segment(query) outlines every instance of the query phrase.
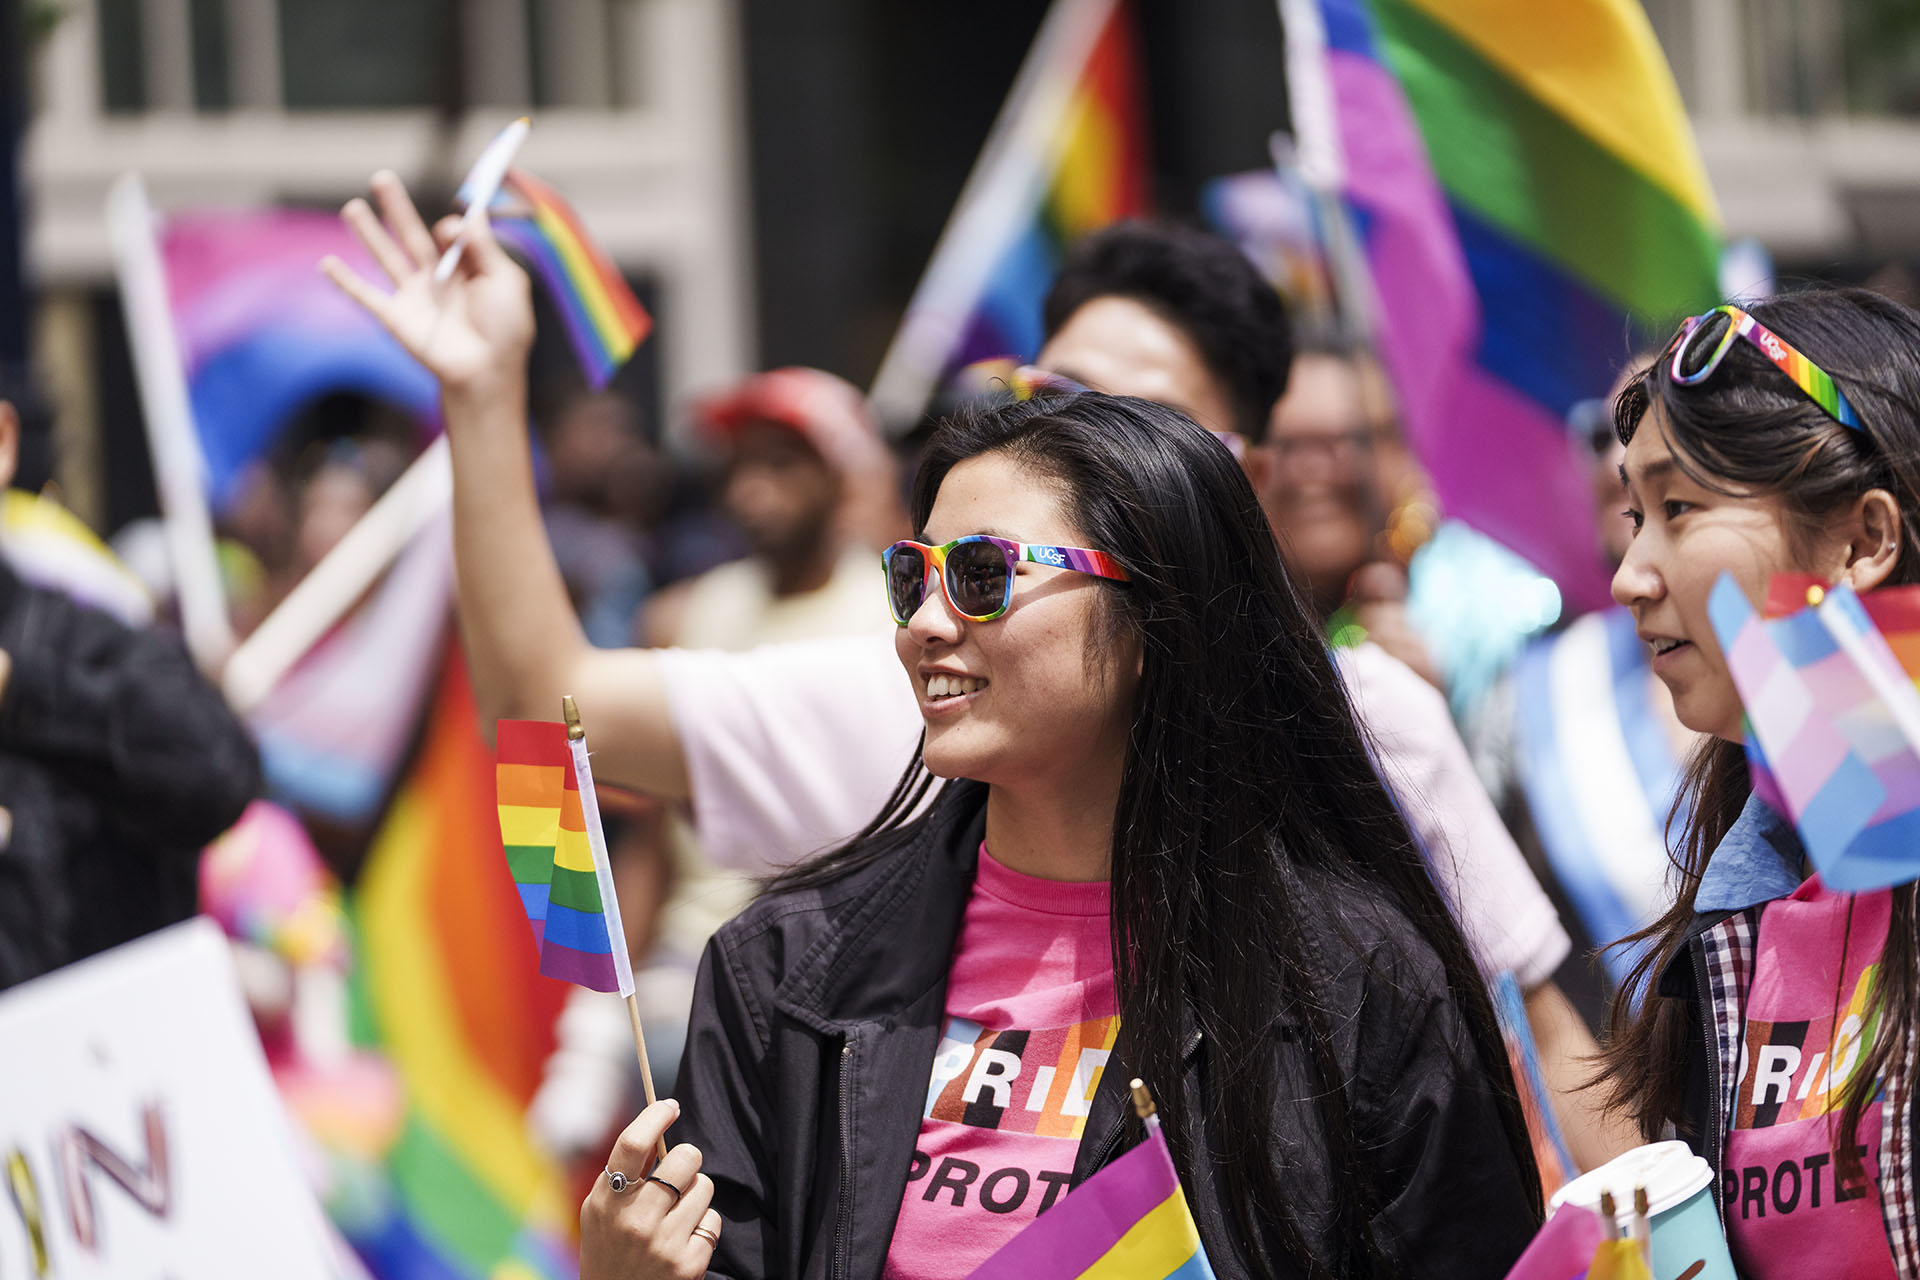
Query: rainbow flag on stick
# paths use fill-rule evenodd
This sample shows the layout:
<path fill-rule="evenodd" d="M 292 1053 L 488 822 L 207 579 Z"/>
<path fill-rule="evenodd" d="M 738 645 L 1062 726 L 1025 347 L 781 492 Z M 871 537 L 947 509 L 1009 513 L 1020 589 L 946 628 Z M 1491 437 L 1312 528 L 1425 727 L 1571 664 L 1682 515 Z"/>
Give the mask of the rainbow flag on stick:
<path fill-rule="evenodd" d="M 586 230 L 580 218 L 558 191 L 523 170 L 512 169 L 488 208 L 494 234 L 504 244 L 521 253 L 558 308 L 578 361 L 594 388 L 604 387 L 651 331 L 651 319 L 616 266 Z M 463 206 L 473 193 L 464 184 L 455 200 Z"/>
<path fill-rule="evenodd" d="M 1145 143 L 1133 29 L 1125 0 L 1055 0 L 948 220 L 869 392 L 874 408 L 889 423 L 909 423 L 921 413 L 940 379 L 965 365 L 989 357 L 1034 358 L 1042 341 L 1042 303 L 1065 246 L 1075 237 L 1146 210 Z"/>
<path fill-rule="evenodd" d="M 1375 334 L 1401 399 L 1402 417 L 1449 514 L 1474 524 L 1535 562 L 1579 605 L 1604 605 L 1607 585 L 1586 490 L 1562 427 L 1572 403 L 1604 394 L 1634 343 L 1717 301 L 1718 215 L 1677 89 L 1638 0 L 1576 0 L 1531 6 L 1496 0 L 1283 0 L 1295 127 L 1303 169 L 1346 196 L 1373 276 Z"/>
<path fill-rule="evenodd" d="M 535 937 L 542 974 L 601 991 L 633 995 L 633 979 L 583 738 L 569 741 L 567 725 L 551 722 L 500 720 L 496 740 L 496 779 L 502 840 L 510 870 Z"/>
<path fill-rule="evenodd" d="M 604 992 L 617 992 L 626 1002 L 647 1104 L 656 1100 L 628 952 L 584 734 L 572 697 L 563 698 L 564 723 L 498 720 L 496 742 L 496 779 L 502 840 L 510 870 L 540 952 L 540 973 Z M 664 1137 L 657 1145 L 660 1159 L 666 1155 Z"/>
<path fill-rule="evenodd" d="M 1214 1274 L 1144 1087 L 1135 1080 L 1132 1093 L 1149 1129 L 1146 1141 L 1102 1169 L 1045 1214 L 1026 1227 L 973 1272 L 970 1280 L 1032 1280 L 1035 1276 L 1068 1280 L 1213 1280 Z"/>
<path fill-rule="evenodd" d="M 1746 710 L 1748 752 L 1755 792 L 1794 822 L 1823 881 L 1837 891 L 1863 891 L 1920 879 L 1920 699 L 1913 673 L 1920 668 L 1920 587 L 1887 588 L 1861 597 L 1847 587 L 1827 587 L 1799 576 L 1776 578 L 1769 591 L 1767 618 L 1761 618 L 1729 575 L 1722 575 L 1709 600 L 1709 616 Z"/>

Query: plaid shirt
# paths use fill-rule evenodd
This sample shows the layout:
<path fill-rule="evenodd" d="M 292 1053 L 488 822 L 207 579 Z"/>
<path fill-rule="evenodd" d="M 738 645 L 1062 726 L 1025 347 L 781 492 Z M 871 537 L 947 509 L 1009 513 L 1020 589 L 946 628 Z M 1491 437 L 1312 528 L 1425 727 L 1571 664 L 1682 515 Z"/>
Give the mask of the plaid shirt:
<path fill-rule="evenodd" d="M 1728 1121 L 1734 1113 L 1746 1027 L 1745 1004 L 1753 974 L 1760 905 L 1731 913 L 1696 936 L 1693 945 L 1704 963 L 1707 985 L 1704 1032 L 1716 1046 L 1718 1123 L 1709 1129 L 1707 1157 L 1714 1167 L 1716 1198 L 1723 1169 Z M 1894 1054 L 1884 1081 L 1879 1187 L 1883 1219 L 1899 1280 L 1920 1280 L 1920 1212 L 1916 1212 L 1914 1147 L 1914 1103 L 1910 1070 L 1914 1047 L 1910 1042 L 1905 1053 Z"/>

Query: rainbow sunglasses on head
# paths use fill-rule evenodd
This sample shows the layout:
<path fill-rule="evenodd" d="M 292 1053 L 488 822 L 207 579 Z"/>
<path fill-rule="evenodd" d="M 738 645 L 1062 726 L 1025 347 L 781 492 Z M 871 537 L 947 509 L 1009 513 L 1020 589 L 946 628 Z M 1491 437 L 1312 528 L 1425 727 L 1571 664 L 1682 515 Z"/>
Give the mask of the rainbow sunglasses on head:
<path fill-rule="evenodd" d="M 937 546 L 907 540 L 898 541 L 881 553 L 889 606 L 896 623 L 904 627 L 925 601 L 929 580 L 937 575 L 948 604 L 962 617 L 981 622 L 999 619 L 1010 607 L 1015 564 L 1032 562 L 1123 582 L 1131 580 L 1128 573 L 1110 554 L 1088 549 L 1024 543 L 978 533 Z"/>
<path fill-rule="evenodd" d="M 1674 340 L 1669 374 L 1675 385 L 1694 386 L 1710 378 L 1738 336 L 1746 339 L 1830 416 L 1848 428 L 1864 431 L 1858 415 L 1829 374 L 1736 305 L 1722 305 L 1684 321 Z"/>

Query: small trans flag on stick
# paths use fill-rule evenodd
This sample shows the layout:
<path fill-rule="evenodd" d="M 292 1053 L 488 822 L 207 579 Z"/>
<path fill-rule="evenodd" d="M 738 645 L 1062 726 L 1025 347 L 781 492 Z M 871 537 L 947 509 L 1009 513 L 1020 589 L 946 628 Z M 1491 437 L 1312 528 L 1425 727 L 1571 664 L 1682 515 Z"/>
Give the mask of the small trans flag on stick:
<path fill-rule="evenodd" d="M 1146 1141 L 1100 1170 L 1048 1212 L 1031 1223 L 972 1273 L 970 1280 L 1211 1280 L 1215 1277 L 1177 1176 L 1153 1103 L 1141 1081 L 1131 1082 L 1134 1105 L 1149 1130 Z"/>
<path fill-rule="evenodd" d="M 1755 792 L 1794 822 L 1817 871 L 1830 889 L 1851 893 L 1920 879 L 1920 695 L 1911 672 L 1920 666 L 1920 587 L 1887 588 L 1861 596 L 1846 586 L 1829 587 L 1806 577 L 1777 577 L 1770 586 L 1765 619 L 1758 615 L 1729 575 L 1722 575 L 1709 600 L 1709 616 L 1746 711 L 1748 753 Z"/>
<path fill-rule="evenodd" d="M 573 698 L 563 697 L 564 723 L 500 719 L 496 739 L 496 783 L 501 832 L 509 867 L 533 930 L 543 974 L 603 992 L 618 993 L 626 1002 L 648 1104 L 655 1098 L 629 956 L 601 820 L 585 736 Z"/>

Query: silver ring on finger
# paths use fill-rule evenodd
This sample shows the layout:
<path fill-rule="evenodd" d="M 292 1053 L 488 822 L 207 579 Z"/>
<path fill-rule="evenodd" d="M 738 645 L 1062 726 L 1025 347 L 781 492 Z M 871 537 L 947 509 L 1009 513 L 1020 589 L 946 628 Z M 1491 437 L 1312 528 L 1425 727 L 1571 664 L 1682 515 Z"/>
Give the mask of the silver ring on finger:
<path fill-rule="evenodd" d="M 605 1170 L 605 1175 L 611 1190 L 616 1194 L 622 1193 L 629 1190 L 638 1185 L 638 1181 L 621 1172 L 609 1168 Z"/>
<path fill-rule="evenodd" d="M 718 1241 L 718 1234 L 702 1226 L 696 1225 L 692 1230 L 692 1234 L 706 1240 L 713 1248 L 717 1249 Z"/>

